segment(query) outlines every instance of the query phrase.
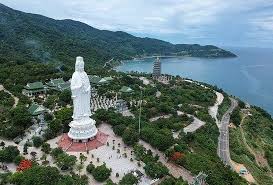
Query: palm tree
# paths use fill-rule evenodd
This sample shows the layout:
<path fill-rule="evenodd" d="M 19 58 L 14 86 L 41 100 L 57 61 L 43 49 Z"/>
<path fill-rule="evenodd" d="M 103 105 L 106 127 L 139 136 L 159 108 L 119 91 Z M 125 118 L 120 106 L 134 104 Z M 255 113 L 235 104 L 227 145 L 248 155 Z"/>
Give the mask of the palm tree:
<path fill-rule="evenodd" d="M 80 154 L 79 159 L 80 157 L 80 163 L 83 164 L 87 159 L 87 157 L 81 153 Z"/>

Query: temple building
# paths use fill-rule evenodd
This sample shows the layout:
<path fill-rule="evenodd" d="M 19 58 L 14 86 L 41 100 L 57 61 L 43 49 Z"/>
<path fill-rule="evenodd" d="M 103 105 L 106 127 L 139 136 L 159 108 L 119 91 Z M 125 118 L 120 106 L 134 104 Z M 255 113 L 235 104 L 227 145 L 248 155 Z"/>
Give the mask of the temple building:
<path fill-rule="evenodd" d="M 67 82 L 60 84 L 58 84 L 57 89 L 57 90 L 63 92 L 61 91 L 68 90 L 70 91 L 71 90 L 70 87 L 70 83 L 68 80 Z"/>
<path fill-rule="evenodd" d="M 124 93 L 132 93 L 133 91 L 134 90 L 129 87 L 125 86 L 123 86 L 119 91 L 119 92 Z"/>
<path fill-rule="evenodd" d="M 154 61 L 153 66 L 153 77 L 156 78 L 160 77 L 161 75 L 161 63 L 159 58 L 157 57 L 158 58 Z"/>
<path fill-rule="evenodd" d="M 61 92 L 65 90 L 70 90 L 70 82 L 68 81 L 66 82 L 62 79 L 64 78 L 59 78 L 57 79 L 52 79 L 48 82 L 46 84 L 48 87 L 48 89 L 52 89 L 54 90 L 61 91 Z"/>
<path fill-rule="evenodd" d="M 25 95 L 30 97 L 33 96 L 41 94 L 45 94 L 47 90 L 47 87 L 41 82 L 36 82 L 32 83 L 27 83 L 26 87 L 25 85 L 24 88 L 22 92 Z"/>
<path fill-rule="evenodd" d="M 112 77 L 106 77 L 102 78 L 96 75 L 88 75 L 90 83 L 92 84 L 90 85 L 96 86 L 100 86 L 105 84 L 109 84 L 113 79 Z"/>
<path fill-rule="evenodd" d="M 47 111 L 45 107 L 41 105 L 39 105 L 35 103 L 34 103 L 29 107 L 28 112 L 33 116 L 38 116 L 45 113 Z"/>

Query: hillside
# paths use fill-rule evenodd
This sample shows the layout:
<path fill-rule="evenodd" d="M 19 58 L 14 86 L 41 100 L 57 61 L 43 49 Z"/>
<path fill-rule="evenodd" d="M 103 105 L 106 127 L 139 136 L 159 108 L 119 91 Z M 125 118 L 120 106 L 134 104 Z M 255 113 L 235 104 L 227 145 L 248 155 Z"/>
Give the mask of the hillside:
<path fill-rule="evenodd" d="M 225 116 L 232 105 L 231 96 L 215 86 L 195 81 L 178 76 L 166 76 L 166 80 L 154 79 L 151 74 L 123 73 L 102 68 L 103 63 L 113 58 L 119 60 L 147 55 L 172 55 L 202 57 L 235 57 L 234 54 L 214 46 L 206 46 L 182 44 L 173 44 L 156 39 L 136 37 L 124 32 L 115 32 L 97 29 L 83 23 L 71 20 L 56 20 L 42 16 L 20 12 L 0 4 L 0 161 L 2 165 L 0 172 L 0 184 L 30 185 L 89 184 L 126 185 L 135 184 L 141 180 L 160 179 L 158 185 L 184 185 L 193 183 L 193 178 L 201 172 L 206 175 L 206 185 L 223 185 L 273 184 L 273 119 L 266 111 L 258 107 L 249 105 L 234 97 L 239 104 L 230 114 L 228 138 L 229 150 L 222 149 L 221 151 L 230 154 L 229 165 L 219 157 L 218 151 L 221 141 L 220 133 L 224 132 L 221 126 Z M 92 83 L 94 96 L 91 100 L 92 118 L 96 120 L 96 125 L 102 135 L 107 136 L 105 141 L 101 146 L 88 149 L 85 144 L 84 150 L 73 151 L 71 145 L 63 151 L 59 143 L 70 128 L 68 124 L 72 121 L 73 103 L 70 90 L 59 91 L 50 87 L 47 93 L 29 97 L 22 94 L 22 90 L 27 83 L 41 81 L 44 85 L 51 79 L 63 78 L 65 82 L 71 78 L 74 68 L 75 56 L 83 56 L 87 65 L 86 70 L 87 74 L 110 80 L 106 83 Z M 39 117 L 31 115 L 29 108 L 33 102 L 48 109 L 44 116 L 46 123 L 45 127 L 41 126 L 43 132 L 37 133 L 37 123 L 41 124 Z M 136 178 L 131 172 L 137 168 L 142 174 L 142 178 Z M 249 173 L 240 176 L 237 166 L 245 168 Z M 124 107 L 118 108 L 117 99 L 124 101 Z M 125 87 L 131 88 L 131 92 L 120 91 Z M 59 70 L 55 67 L 61 64 L 66 64 Z M 9 172 L 4 171 L 5 166 Z"/>
<path fill-rule="evenodd" d="M 68 132 L 72 114 L 72 107 L 71 95 L 69 91 L 51 91 L 45 96 L 29 98 L 20 93 L 22 86 L 27 82 L 39 80 L 45 82 L 52 78 L 62 77 L 67 79 L 66 72 L 61 74 L 47 64 L 35 63 L 16 64 L 14 61 L 0 66 L 0 83 L 4 82 L 4 87 L 20 99 L 17 107 L 13 108 L 12 95 L 2 92 L 3 97 L 0 101 L 0 110 L 3 116 L 0 116 L 0 144 L 2 140 L 6 148 L 0 150 L 0 162 L 8 163 L 8 167 L 12 173 L 0 173 L 0 178 L 5 182 L 11 182 L 16 185 L 25 184 L 32 184 L 24 182 L 35 182 L 39 179 L 53 178 L 55 181 L 40 180 L 40 185 L 72 184 L 77 183 L 67 183 L 68 177 L 71 182 L 77 181 L 81 184 L 97 184 L 96 173 L 92 172 L 105 163 L 107 168 L 112 169 L 111 175 L 99 181 L 104 181 L 108 178 L 120 185 L 127 185 L 136 183 L 122 183 L 129 170 L 137 168 L 150 180 L 160 178 L 164 180 L 160 185 L 173 184 L 188 184 L 198 172 L 203 172 L 207 175 L 206 182 L 211 185 L 226 184 L 246 185 L 246 181 L 225 166 L 217 155 L 217 147 L 219 132 L 214 120 L 208 112 L 209 107 L 214 106 L 217 97 L 212 87 L 206 84 L 207 88 L 196 82 L 173 76 L 169 83 L 164 84 L 155 80 L 149 75 L 142 76 L 150 82 L 145 85 L 138 74 L 127 74 L 110 71 L 100 77 L 112 76 L 113 80 L 103 85 L 94 86 L 97 93 L 96 97 L 99 101 L 94 100 L 90 105 L 97 105 L 100 101 L 104 106 L 104 97 L 113 101 L 122 87 L 126 86 L 132 88 L 133 93 L 119 93 L 119 98 L 125 101 L 132 116 L 119 112 L 112 108 L 106 109 L 102 107 L 95 112 L 93 116 L 100 131 L 110 136 L 104 146 L 89 151 L 77 152 L 64 151 L 58 149 L 56 144 L 63 132 Z M 49 126 L 42 135 L 44 146 L 50 146 L 51 152 L 47 150 L 47 158 L 41 158 L 45 150 L 35 142 L 39 137 L 33 137 L 27 130 L 34 124 L 30 121 L 31 117 L 26 108 L 33 101 L 49 109 L 51 113 L 44 115 Z M 15 158 L 19 154 L 28 160 L 37 161 L 37 165 L 20 173 L 11 167 L 17 165 Z M 143 99 L 141 119 L 141 134 L 138 133 L 138 119 L 139 109 L 137 102 L 142 93 Z M 196 130 L 185 134 L 184 129 L 191 126 L 197 119 L 206 123 Z M 87 158 L 80 176 L 78 170 L 81 154 Z M 76 175 L 63 177 L 66 163 Z M 16 151 L 13 157 L 7 157 L 9 151 L 13 152 Z M 12 138 L 19 138 L 19 145 L 13 142 Z M 33 151 L 37 152 L 37 158 L 30 156 Z M 32 138 L 33 145 L 27 142 L 27 138 Z M 16 148 L 8 148 L 9 144 Z M 105 174 L 105 169 L 104 171 L 98 174 Z M 47 162 L 47 168 L 43 165 Z M 11 63 L 14 65 L 7 66 Z"/>
<path fill-rule="evenodd" d="M 7 61 L 14 60 L 24 61 L 57 62 L 65 63 L 74 61 L 75 56 L 81 55 L 89 62 L 100 64 L 112 58 L 119 59 L 125 59 L 147 55 L 174 55 L 200 57 L 235 57 L 236 55 L 230 52 L 211 45 L 203 46 L 195 44 L 191 45 L 185 44 L 174 44 L 156 39 L 136 37 L 127 33 L 119 31 L 115 32 L 97 29 L 83 23 L 71 20 L 55 20 L 44 16 L 26 13 L 12 9 L 0 3 L 0 58 Z"/>
<path fill-rule="evenodd" d="M 270 115 L 263 110 L 258 107 L 254 106 L 248 109 L 238 109 L 238 113 L 233 121 L 236 126 L 231 129 L 230 145 L 231 147 L 231 156 L 233 160 L 237 163 L 242 164 L 250 171 L 254 178 L 257 183 L 262 184 L 272 184 L 273 182 L 272 174 L 273 166 L 273 140 L 272 129 L 273 121 Z"/>

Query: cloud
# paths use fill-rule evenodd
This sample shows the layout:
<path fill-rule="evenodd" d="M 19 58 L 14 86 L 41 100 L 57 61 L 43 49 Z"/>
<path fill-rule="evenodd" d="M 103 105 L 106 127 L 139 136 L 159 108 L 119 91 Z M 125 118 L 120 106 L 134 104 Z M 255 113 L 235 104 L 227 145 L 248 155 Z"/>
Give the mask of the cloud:
<path fill-rule="evenodd" d="M 159 17 L 144 17 L 144 20 L 151 21 L 161 22 L 165 22 L 167 20 L 165 18 Z"/>
<path fill-rule="evenodd" d="M 17 9 L 29 12 L 42 14 L 53 18 L 60 19 L 69 18 L 84 22 L 100 29 L 104 29 L 116 31 L 119 30 L 126 31 L 135 35 L 148 36 L 165 39 L 177 43 L 181 42 L 228 45 L 257 45 L 265 44 L 271 47 L 273 46 L 273 40 L 268 38 L 273 38 L 273 0 L 253 0 L 249 1 L 241 0 L 231 0 L 227 1 L 219 0 L 145 0 L 132 1 L 128 0 L 57 0 L 19 0 L 0 0 L 0 2 Z"/>

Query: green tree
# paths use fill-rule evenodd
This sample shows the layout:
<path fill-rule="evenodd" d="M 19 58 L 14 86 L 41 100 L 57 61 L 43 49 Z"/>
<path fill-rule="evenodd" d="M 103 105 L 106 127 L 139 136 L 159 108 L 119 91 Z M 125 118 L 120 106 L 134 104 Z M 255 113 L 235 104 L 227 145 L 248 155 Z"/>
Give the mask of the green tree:
<path fill-rule="evenodd" d="M 136 141 L 137 143 L 139 139 L 139 135 L 134 129 L 130 128 L 127 128 L 124 132 L 122 136 L 122 138 L 125 144 L 130 145 L 132 145 L 136 143 Z"/>
<path fill-rule="evenodd" d="M 59 155 L 64 153 L 64 150 L 63 152 L 62 148 L 59 147 L 57 148 L 52 149 L 51 154 L 54 159 L 58 159 L 57 158 Z"/>
<path fill-rule="evenodd" d="M 113 126 L 113 130 L 116 135 L 121 136 L 122 136 L 122 135 L 124 132 L 127 126 L 123 124 L 118 124 L 120 125 Z"/>
<path fill-rule="evenodd" d="M 88 173 L 92 174 L 92 172 L 95 168 L 94 164 L 91 163 L 87 165 L 86 170 Z"/>
<path fill-rule="evenodd" d="M 122 179 L 120 180 L 119 185 L 136 185 L 138 182 L 137 176 L 136 178 L 132 173 L 127 173 L 129 174 L 124 175 Z"/>
<path fill-rule="evenodd" d="M 95 168 L 92 172 L 92 174 L 95 180 L 97 180 L 99 182 L 103 182 L 107 180 L 111 174 L 111 170 L 107 168 L 105 162 L 104 164 Z"/>
<path fill-rule="evenodd" d="M 19 165 L 21 161 L 25 159 L 23 156 L 19 155 L 18 155 L 14 158 L 13 162 L 17 165 Z"/>
<path fill-rule="evenodd" d="M 59 119 L 56 119 L 52 120 L 49 124 L 49 128 L 53 135 L 55 136 L 59 133 L 60 133 L 63 127 L 62 121 Z"/>
<path fill-rule="evenodd" d="M 161 178 L 169 173 L 168 169 L 161 163 L 159 162 L 148 162 L 144 167 L 145 173 L 149 176 L 153 178 Z"/>
<path fill-rule="evenodd" d="M 55 95 L 49 95 L 46 99 L 44 103 L 44 106 L 47 107 L 52 110 L 55 106 L 56 101 L 58 97 Z"/>
<path fill-rule="evenodd" d="M 55 113 L 55 116 L 57 120 L 58 118 L 61 122 L 63 126 L 64 130 L 64 132 L 68 132 L 70 127 L 69 128 L 69 124 L 72 120 L 72 115 L 73 111 L 72 108 L 62 108 L 62 109 Z"/>
<path fill-rule="evenodd" d="M 24 128 L 29 127 L 27 126 L 31 125 L 31 116 L 26 107 L 24 106 L 17 106 L 17 107 L 11 110 L 10 112 L 10 116 L 13 123 L 13 125 L 18 126 L 22 126 Z"/>
<path fill-rule="evenodd" d="M 59 100 L 66 103 L 67 104 L 69 104 L 71 101 L 71 91 L 69 90 L 64 90 L 64 91 L 60 93 L 59 98 Z"/>
<path fill-rule="evenodd" d="M 233 123 L 237 126 L 239 126 L 241 122 L 241 119 L 240 110 L 237 106 L 234 111 L 232 113 L 230 118 Z"/>
<path fill-rule="evenodd" d="M 32 166 L 34 167 L 30 168 L 29 169 L 22 172 L 17 172 L 12 175 L 10 179 L 11 183 L 15 184 L 16 185 L 57 185 L 60 181 L 62 176 L 61 175 L 57 168 L 53 167 L 46 166 Z"/>
<path fill-rule="evenodd" d="M 39 147 L 43 144 L 43 139 L 40 137 L 36 136 L 35 135 L 32 139 L 34 147 L 38 148 Z"/>
<path fill-rule="evenodd" d="M 61 153 L 63 154 L 59 154 L 56 160 L 57 164 L 58 167 L 62 169 L 72 169 L 72 168 L 75 164 L 77 160 L 76 156 L 73 155 L 69 155 L 65 153 Z"/>
<path fill-rule="evenodd" d="M 13 162 L 13 161 L 20 153 L 17 147 L 15 146 L 8 146 L 4 148 L 5 149 L 0 150 L 0 162 L 9 162 L 7 163 Z"/>
<path fill-rule="evenodd" d="M 80 157 L 80 163 L 83 164 L 87 159 L 87 157 L 81 153 L 80 154 L 79 159 Z"/>
<path fill-rule="evenodd" d="M 51 150 L 50 144 L 46 143 L 43 143 L 41 147 L 42 147 L 41 150 L 42 151 L 46 154 L 49 154 Z"/>
<path fill-rule="evenodd" d="M 104 185 L 118 185 L 115 183 L 110 179 L 106 180 L 106 181 Z"/>

